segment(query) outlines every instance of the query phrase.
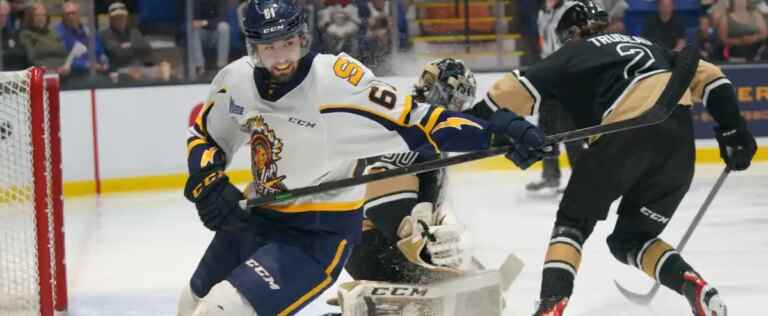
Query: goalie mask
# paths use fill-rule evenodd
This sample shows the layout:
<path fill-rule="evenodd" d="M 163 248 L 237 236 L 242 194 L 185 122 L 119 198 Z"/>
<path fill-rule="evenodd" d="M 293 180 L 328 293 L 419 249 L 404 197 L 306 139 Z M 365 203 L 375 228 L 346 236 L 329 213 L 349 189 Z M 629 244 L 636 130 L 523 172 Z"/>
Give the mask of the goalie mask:
<path fill-rule="evenodd" d="M 307 26 L 302 9 L 291 0 L 250 0 L 239 10 L 241 28 L 245 36 L 248 53 L 256 66 L 265 68 L 278 78 L 289 77 L 294 73 L 299 60 L 309 52 L 310 40 L 307 30 Z"/>
<path fill-rule="evenodd" d="M 449 58 L 430 61 L 425 67 L 417 83 L 414 88 L 414 99 L 419 102 L 426 103 L 432 105 L 441 105 L 452 111 L 461 111 L 471 107 L 475 99 L 476 87 L 476 82 L 473 74 L 465 64 L 460 60 Z"/>

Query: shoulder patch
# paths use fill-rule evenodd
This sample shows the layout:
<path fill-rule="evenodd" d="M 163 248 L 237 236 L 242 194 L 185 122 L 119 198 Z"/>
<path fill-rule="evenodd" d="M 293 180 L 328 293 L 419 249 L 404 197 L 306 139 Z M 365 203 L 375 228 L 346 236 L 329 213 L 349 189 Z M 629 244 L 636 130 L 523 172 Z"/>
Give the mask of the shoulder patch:
<path fill-rule="evenodd" d="M 234 101 L 234 98 L 230 98 L 229 108 L 229 112 L 233 114 L 239 115 L 243 115 L 244 111 L 244 107 L 236 104 Z"/>

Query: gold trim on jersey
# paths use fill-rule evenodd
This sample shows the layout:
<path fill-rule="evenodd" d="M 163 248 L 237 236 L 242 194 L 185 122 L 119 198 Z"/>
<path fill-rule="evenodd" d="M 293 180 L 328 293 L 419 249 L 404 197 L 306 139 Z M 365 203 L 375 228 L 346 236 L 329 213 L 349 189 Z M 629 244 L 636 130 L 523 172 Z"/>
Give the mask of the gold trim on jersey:
<path fill-rule="evenodd" d="M 631 82 L 620 96 L 615 100 L 613 104 L 603 115 L 602 124 L 605 124 L 622 121 L 634 118 L 644 113 L 653 107 L 665 88 L 671 77 L 672 72 L 666 71 L 655 71 L 638 77 Z M 693 106 L 692 97 L 690 91 L 686 91 L 677 103 L 686 106 Z M 599 135 L 590 138 L 590 143 L 599 138 Z"/>
<path fill-rule="evenodd" d="M 443 108 L 437 107 L 431 113 L 426 125 L 422 126 L 425 132 L 432 134 L 431 133 L 437 123 L 438 120 L 441 114 L 445 111 Z"/>
<path fill-rule="evenodd" d="M 693 101 L 697 103 L 706 101 L 706 96 L 708 88 L 711 84 L 720 79 L 724 79 L 725 76 L 719 67 L 703 60 L 700 60 L 696 73 L 690 85 L 690 90 L 692 93 Z"/>
<path fill-rule="evenodd" d="M 195 147 L 199 145 L 205 144 L 209 144 L 204 140 L 200 138 L 196 137 L 195 138 L 195 139 L 191 141 L 187 144 L 187 155 L 189 155 L 194 148 Z"/>
<path fill-rule="evenodd" d="M 441 129 L 446 128 L 452 128 L 460 130 L 462 126 L 471 126 L 481 130 L 484 128 L 477 123 L 471 120 L 461 117 L 449 117 L 444 121 L 438 124 L 433 128 L 431 132 L 434 133 Z"/>
<path fill-rule="evenodd" d="M 321 212 L 350 212 L 359 210 L 364 204 L 365 200 L 358 200 L 354 201 L 334 202 L 297 203 L 285 205 L 270 205 L 264 207 L 278 212 L 285 213 Z"/>
<path fill-rule="evenodd" d="M 217 147 L 213 146 L 204 151 L 200 159 L 200 168 L 204 168 L 210 164 L 214 162 L 215 155 L 218 149 Z"/>
<path fill-rule="evenodd" d="M 347 240 L 343 238 L 337 247 L 336 252 L 332 260 L 324 271 L 326 277 L 317 285 L 276 315 L 281 316 L 289 315 L 311 298 L 321 293 L 326 288 L 334 282 L 332 273 L 340 262 L 345 250 L 347 244 Z"/>
<path fill-rule="evenodd" d="M 404 109 L 399 118 L 399 122 L 403 125 L 407 125 L 408 122 L 406 122 L 407 116 L 411 113 L 413 105 L 413 101 L 411 96 L 406 96 L 404 99 L 404 106 L 403 104 Z"/>
<path fill-rule="evenodd" d="M 199 135 L 201 136 L 208 137 L 208 129 L 207 125 L 203 120 L 208 114 L 211 109 L 215 103 L 214 101 L 207 101 L 203 106 L 203 107 L 195 120 L 195 125 L 200 131 L 204 135 Z M 218 91 L 221 92 L 222 90 L 226 91 L 224 88 Z"/>
<path fill-rule="evenodd" d="M 369 109 L 359 105 L 349 104 L 322 104 L 319 109 L 321 111 L 331 109 L 352 109 L 372 114 L 378 117 L 393 123 L 399 126 L 408 128 L 414 126 L 420 129 L 424 134 L 427 140 L 433 147 L 436 152 L 439 152 L 439 148 L 432 138 L 430 133 L 427 132 L 424 127 L 419 124 L 414 124 L 412 125 L 405 122 L 396 121 L 378 112 Z"/>
<path fill-rule="evenodd" d="M 507 109 L 521 116 L 528 116 L 535 113 L 536 105 L 539 101 L 540 97 L 535 93 L 537 93 L 532 86 L 522 81 L 519 76 L 513 73 L 507 73 L 500 79 L 495 82 L 488 93 L 488 98 L 498 107 Z"/>

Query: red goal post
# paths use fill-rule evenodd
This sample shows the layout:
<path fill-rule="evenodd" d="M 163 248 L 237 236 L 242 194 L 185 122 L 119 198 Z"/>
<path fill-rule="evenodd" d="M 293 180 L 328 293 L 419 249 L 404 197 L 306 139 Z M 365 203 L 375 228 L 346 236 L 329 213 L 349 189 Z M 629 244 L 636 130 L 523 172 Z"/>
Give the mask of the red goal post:
<path fill-rule="evenodd" d="M 57 76 L 46 76 L 41 68 L 31 68 L 24 71 L 0 72 L 0 315 L 32 315 L 51 316 L 65 313 L 67 309 L 67 296 L 64 240 L 59 103 L 59 82 Z"/>

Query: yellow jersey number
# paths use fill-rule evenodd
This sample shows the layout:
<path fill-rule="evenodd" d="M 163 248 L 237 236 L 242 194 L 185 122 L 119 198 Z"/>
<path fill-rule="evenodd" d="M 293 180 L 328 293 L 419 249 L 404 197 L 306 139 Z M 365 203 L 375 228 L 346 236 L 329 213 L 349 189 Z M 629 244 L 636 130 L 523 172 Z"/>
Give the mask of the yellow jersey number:
<path fill-rule="evenodd" d="M 356 63 L 352 62 L 344 57 L 339 57 L 333 66 L 335 75 L 343 79 L 346 79 L 351 85 L 357 86 L 361 80 L 364 75 L 364 71 L 362 67 Z"/>
<path fill-rule="evenodd" d="M 340 78 L 345 79 L 352 85 L 357 86 L 364 75 L 364 69 L 358 64 L 342 56 L 337 59 L 334 65 L 334 74 Z M 388 109 L 392 109 L 396 106 L 397 97 L 396 93 L 386 87 L 374 85 L 370 87 L 369 99 L 373 102 Z"/>

